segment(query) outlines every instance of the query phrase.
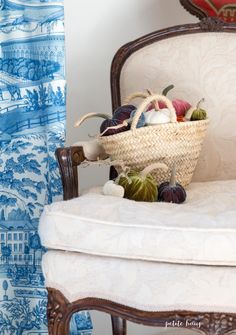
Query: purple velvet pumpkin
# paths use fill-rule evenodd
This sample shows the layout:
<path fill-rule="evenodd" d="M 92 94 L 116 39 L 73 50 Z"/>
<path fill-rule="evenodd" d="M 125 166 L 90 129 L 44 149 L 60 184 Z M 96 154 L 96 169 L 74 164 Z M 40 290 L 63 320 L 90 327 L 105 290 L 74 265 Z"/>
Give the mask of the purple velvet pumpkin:
<path fill-rule="evenodd" d="M 115 127 L 121 125 L 125 120 L 129 120 L 131 115 L 132 111 L 136 110 L 136 107 L 132 105 L 125 105 L 116 109 L 113 115 L 112 119 L 108 119 L 104 120 L 102 124 L 101 123 L 100 131 L 103 135 L 101 136 L 107 136 L 117 134 L 126 131 L 130 129 L 130 125 L 124 125 L 124 126 L 119 128 L 119 127 L 113 129 L 109 129 L 105 132 L 106 129 L 111 127 Z"/>
<path fill-rule="evenodd" d="M 165 202 L 180 204 L 184 202 L 185 201 L 187 196 L 186 193 L 185 189 L 178 183 L 176 183 L 176 179 L 175 174 L 176 176 L 175 165 L 172 171 L 171 178 L 170 182 L 165 182 L 160 185 L 158 189 L 158 201 Z"/>
<path fill-rule="evenodd" d="M 111 129 L 107 129 L 107 128 L 114 127 L 115 127 L 122 124 L 123 122 L 122 120 L 112 119 L 108 119 L 103 121 L 100 127 L 100 133 L 104 135 L 101 136 L 107 136 L 112 135 L 129 130 L 130 128 L 130 126 L 129 125 L 118 128 Z M 105 133 L 106 128 L 107 130 Z"/>
<path fill-rule="evenodd" d="M 175 186 L 171 186 L 169 182 L 164 182 L 159 186 L 158 193 L 158 201 L 173 203 L 179 204 L 184 202 L 186 199 L 186 192 L 182 186 L 179 184 L 177 182 Z"/>
<path fill-rule="evenodd" d="M 129 119 L 131 116 L 132 111 L 136 110 L 136 107 L 133 105 L 123 105 L 125 106 L 118 107 L 115 111 L 113 115 L 113 119 L 115 119 L 123 121 Z"/>

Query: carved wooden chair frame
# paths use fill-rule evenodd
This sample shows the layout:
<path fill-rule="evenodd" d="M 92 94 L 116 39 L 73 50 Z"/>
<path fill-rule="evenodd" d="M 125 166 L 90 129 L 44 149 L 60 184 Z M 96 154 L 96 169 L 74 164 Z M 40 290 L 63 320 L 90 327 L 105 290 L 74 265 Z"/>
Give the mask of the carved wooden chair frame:
<path fill-rule="evenodd" d="M 207 17 L 207 13 L 206 13 L 200 8 L 199 8 L 193 4 L 191 0 L 180 0 L 181 5 L 190 13 L 194 15 L 200 19 L 201 19 L 205 17 Z"/>
<path fill-rule="evenodd" d="M 161 327 L 165 327 L 167 323 L 177 322 L 180 327 L 194 329 L 202 334 L 215 335 L 220 335 L 227 334 L 236 329 L 236 314 L 208 313 L 201 313 L 186 311 L 158 312 L 150 312 L 138 310 L 109 301 L 95 298 L 89 298 L 76 301 L 71 303 L 65 298 L 61 292 L 52 288 L 47 288 L 48 292 L 48 326 L 50 335 L 65 335 L 69 334 L 69 325 L 70 319 L 73 313 L 84 310 L 96 310 L 105 312 L 111 314 L 112 322 L 113 335 L 126 335 L 126 320 L 145 325 Z M 205 18 L 201 22 L 194 24 L 182 25 L 158 31 L 145 36 L 125 45 L 118 51 L 113 60 L 111 71 L 111 82 L 112 102 L 113 110 L 117 108 L 121 103 L 120 88 L 120 77 L 122 68 L 128 57 L 136 51 L 146 46 L 163 39 L 186 34 L 191 34 L 209 32 L 236 32 L 236 25 L 227 24 L 214 18 Z M 78 176 L 77 167 L 86 159 L 84 155 L 82 147 L 70 147 L 66 148 L 59 148 L 56 152 L 62 179 L 64 194 L 64 200 L 68 200 L 79 196 L 78 185 Z M 189 321 L 187 327 L 185 320 Z"/>

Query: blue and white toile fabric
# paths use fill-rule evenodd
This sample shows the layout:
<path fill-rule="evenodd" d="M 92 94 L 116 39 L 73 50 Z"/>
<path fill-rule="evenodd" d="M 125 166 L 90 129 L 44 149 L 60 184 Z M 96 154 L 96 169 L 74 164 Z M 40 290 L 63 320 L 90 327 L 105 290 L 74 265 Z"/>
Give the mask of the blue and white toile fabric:
<path fill-rule="evenodd" d="M 41 260 L 44 249 L 41 244 L 37 231 L 38 221 L 44 205 L 61 198 L 62 188 L 54 154 L 56 147 L 63 146 L 65 135 L 65 124 L 66 86 L 64 74 L 64 13 L 63 2 L 58 0 L 0 0 L 0 331 L 0 335 L 47 334 L 46 306 L 47 302 L 47 293 L 44 287 L 44 280 L 41 269 Z M 71 334 L 90 335 L 92 326 L 88 313 L 74 315 L 71 327 Z"/>

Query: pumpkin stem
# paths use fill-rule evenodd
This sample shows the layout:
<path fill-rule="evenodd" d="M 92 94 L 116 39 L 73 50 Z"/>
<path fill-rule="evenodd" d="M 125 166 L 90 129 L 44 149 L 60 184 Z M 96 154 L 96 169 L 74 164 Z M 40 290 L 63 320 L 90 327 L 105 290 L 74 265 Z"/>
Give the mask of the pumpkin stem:
<path fill-rule="evenodd" d="M 130 170 L 130 168 L 126 167 L 126 169 L 121 172 L 115 180 L 115 183 L 118 185 L 121 178 L 123 177 L 127 179 L 128 180 L 128 184 L 131 184 L 132 182 L 131 178 L 128 176 L 128 174 Z"/>
<path fill-rule="evenodd" d="M 94 166 L 96 165 L 101 166 L 119 166 L 121 168 L 122 172 L 122 173 L 126 173 L 130 171 L 130 168 L 126 167 L 126 166 L 123 161 L 115 160 L 113 161 L 112 162 L 110 158 L 106 158 L 108 159 L 103 159 L 105 160 L 98 159 L 94 161 L 85 160 L 81 163 L 81 167 Z"/>
<path fill-rule="evenodd" d="M 103 136 L 108 130 L 119 129 L 123 127 L 127 127 L 129 125 L 127 121 L 129 120 L 124 120 L 122 123 L 115 126 L 108 127 L 98 136 Z"/>
<path fill-rule="evenodd" d="M 170 187 L 175 187 L 176 185 L 176 164 L 174 163 L 171 174 L 170 183 L 169 182 Z"/>
<path fill-rule="evenodd" d="M 148 96 L 148 94 L 143 92 L 137 92 L 135 93 L 130 95 L 125 99 L 124 104 L 124 105 L 128 104 L 133 100 L 137 98 L 139 98 L 146 99 Z"/>
<path fill-rule="evenodd" d="M 163 90 L 162 95 L 167 96 L 167 94 L 168 94 L 170 90 L 174 89 L 175 86 L 172 84 L 168 86 Z"/>
<path fill-rule="evenodd" d="M 159 112 L 160 108 L 159 104 L 157 100 L 155 100 L 156 101 L 153 101 L 154 108 L 157 112 L 158 110 Z M 154 95 L 154 93 L 149 89 L 147 89 L 147 91 L 150 96 Z"/>
<path fill-rule="evenodd" d="M 153 91 L 149 89 L 146 89 L 149 95 L 152 96 L 153 95 Z"/>
<path fill-rule="evenodd" d="M 205 100 L 203 97 L 197 104 L 196 109 L 198 110 L 199 109 L 201 105 Z"/>
<path fill-rule="evenodd" d="M 144 170 L 140 172 L 140 176 L 144 178 L 154 170 L 157 169 L 163 169 L 167 171 L 168 170 L 168 166 L 166 164 L 162 163 L 154 163 L 150 165 L 145 168 Z"/>
<path fill-rule="evenodd" d="M 109 115 L 100 113 L 89 113 L 85 115 L 74 124 L 74 127 L 78 127 L 86 120 L 90 118 L 96 117 L 100 117 L 106 119 L 110 119 L 111 117 Z"/>

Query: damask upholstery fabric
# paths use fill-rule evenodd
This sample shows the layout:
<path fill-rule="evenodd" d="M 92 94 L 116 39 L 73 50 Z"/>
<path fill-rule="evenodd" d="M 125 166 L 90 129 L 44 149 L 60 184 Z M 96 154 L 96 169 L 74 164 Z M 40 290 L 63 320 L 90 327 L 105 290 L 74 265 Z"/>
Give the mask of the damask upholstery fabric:
<path fill-rule="evenodd" d="M 236 180 L 224 181 L 193 183 L 187 189 L 188 197 L 186 203 L 181 205 L 162 203 L 152 203 L 136 202 L 121 198 L 105 196 L 100 193 L 93 191 L 73 200 L 55 203 L 46 207 L 40 221 L 39 231 L 43 245 L 50 249 L 57 249 L 105 256 L 165 262 L 192 264 L 236 265 Z"/>
<path fill-rule="evenodd" d="M 236 313 L 236 292 L 235 288 L 236 276 L 236 267 L 220 267 L 188 265 L 168 264 L 147 261 L 133 260 L 127 260 L 115 258 L 94 256 L 70 252 L 50 251 L 43 256 L 43 269 L 46 279 L 46 285 L 60 290 L 70 302 L 83 298 L 92 297 L 106 299 L 131 307 L 147 311 L 165 311 L 184 310 L 200 312 L 209 312 Z"/>
<path fill-rule="evenodd" d="M 208 132 L 203 147 L 201 155 L 194 177 L 194 181 L 206 181 L 215 180 L 236 179 L 236 157 L 235 153 L 236 133 L 236 120 L 235 105 L 236 101 L 234 89 L 236 80 L 236 64 L 235 60 L 236 48 L 236 41 L 235 34 L 231 33 L 216 33 L 210 32 L 178 36 L 159 41 L 141 49 L 130 56 L 124 65 L 121 75 L 121 89 L 122 101 L 130 94 L 136 91 L 142 91 L 147 88 L 151 89 L 155 92 L 162 92 L 163 88 L 171 84 L 175 84 L 175 89 L 168 94 L 168 98 L 182 98 L 194 105 L 202 98 L 205 98 L 204 108 L 208 111 L 210 122 Z"/>

